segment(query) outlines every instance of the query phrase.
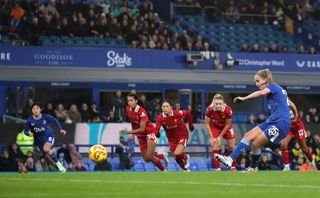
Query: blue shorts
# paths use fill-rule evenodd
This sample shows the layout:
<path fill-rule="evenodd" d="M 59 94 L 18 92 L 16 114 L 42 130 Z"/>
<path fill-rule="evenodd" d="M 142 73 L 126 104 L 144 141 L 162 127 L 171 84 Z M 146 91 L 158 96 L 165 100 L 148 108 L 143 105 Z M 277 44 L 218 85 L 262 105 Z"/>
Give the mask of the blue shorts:
<path fill-rule="evenodd" d="M 282 139 L 286 137 L 289 131 L 291 123 L 283 122 L 271 122 L 269 123 L 263 123 L 257 126 L 264 132 L 265 136 L 266 135 L 270 142 L 271 142 L 274 144 L 278 144 Z"/>
<path fill-rule="evenodd" d="M 53 146 L 55 138 L 53 133 L 47 133 L 43 135 L 39 135 L 34 138 L 35 140 L 34 144 L 39 148 L 42 153 L 43 153 L 43 148 L 45 143 L 48 142 L 52 144 Z"/>

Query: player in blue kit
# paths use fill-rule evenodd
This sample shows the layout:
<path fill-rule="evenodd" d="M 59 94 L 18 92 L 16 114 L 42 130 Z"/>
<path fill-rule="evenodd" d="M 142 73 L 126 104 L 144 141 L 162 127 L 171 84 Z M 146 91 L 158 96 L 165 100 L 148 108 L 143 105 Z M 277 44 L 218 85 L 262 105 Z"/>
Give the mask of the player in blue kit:
<path fill-rule="evenodd" d="M 290 128 L 291 122 L 290 116 L 289 101 L 286 91 L 277 84 L 273 83 L 272 79 L 272 75 L 269 69 L 260 70 L 256 73 L 255 78 L 256 85 L 260 90 L 252 93 L 244 97 L 236 97 L 233 102 L 239 102 L 259 97 L 264 96 L 267 107 L 271 115 L 265 122 L 255 127 L 244 135 L 243 139 L 238 143 L 236 147 L 230 155 L 231 156 L 224 156 L 219 154 L 215 154 L 215 158 L 227 166 L 231 167 L 233 161 L 237 159 L 241 152 L 250 148 L 251 145 L 251 163 L 249 167 L 244 172 L 256 172 L 259 160 L 261 153 L 261 147 L 270 141 L 274 144 L 278 144 L 282 139 L 286 137 Z"/>
<path fill-rule="evenodd" d="M 47 160 L 52 163 L 56 165 L 60 172 L 66 172 L 66 170 L 62 164 L 58 161 L 52 150 L 51 150 L 54 143 L 54 133 L 52 129 L 49 124 L 53 122 L 57 127 L 62 135 L 66 135 L 66 131 L 62 129 L 62 128 L 58 120 L 52 116 L 47 114 L 41 114 L 41 107 L 40 103 L 36 102 L 32 104 L 32 113 L 33 115 L 28 118 L 26 123 L 25 126 L 24 133 L 29 136 L 33 136 L 34 138 L 34 145 L 39 148 L 42 153 Z"/>

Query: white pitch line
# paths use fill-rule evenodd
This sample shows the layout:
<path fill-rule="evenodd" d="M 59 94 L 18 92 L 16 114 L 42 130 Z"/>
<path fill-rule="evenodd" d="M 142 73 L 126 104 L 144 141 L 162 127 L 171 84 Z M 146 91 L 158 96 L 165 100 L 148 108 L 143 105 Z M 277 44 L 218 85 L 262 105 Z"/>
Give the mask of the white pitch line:
<path fill-rule="evenodd" d="M 234 186 L 255 187 L 260 187 L 281 188 L 288 188 L 295 189 L 293 188 L 305 189 L 305 188 L 309 189 L 313 189 L 320 190 L 320 186 L 312 185 L 297 185 L 275 184 L 258 184 L 242 183 L 220 182 L 207 182 L 209 183 L 194 181 L 141 181 L 136 181 L 114 180 L 98 180 L 96 179 L 92 180 L 70 179 L 43 179 L 39 178 L 39 179 L 17 178 L 5 178 L 1 177 L 0 180 L 7 181 L 31 181 L 38 182 L 65 182 L 86 183 L 111 183 L 132 184 L 175 184 L 196 185 L 211 185 L 230 186 Z"/>

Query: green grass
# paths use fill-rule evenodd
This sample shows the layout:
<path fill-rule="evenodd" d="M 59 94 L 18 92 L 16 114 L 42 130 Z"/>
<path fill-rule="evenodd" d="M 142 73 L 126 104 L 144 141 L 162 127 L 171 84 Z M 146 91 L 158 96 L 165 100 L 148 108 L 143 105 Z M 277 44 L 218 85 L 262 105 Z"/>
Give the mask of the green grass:
<path fill-rule="evenodd" d="M 247 174 L 236 172 L 224 172 L 220 173 L 212 172 L 193 172 L 189 173 L 177 172 L 162 173 L 160 172 L 139 172 L 141 173 L 127 172 L 83 173 L 71 173 L 61 174 L 57 173 L 45 174 L 0 174 L 0 197 L 19 197 L 23 198 L 32 197 L 32 198 L 41 197 L 47 198 L 52 197 L 56 198 L 67 197 L 103 197 L 107 198 L 112 197 L 144 198 L 149 197 L 155 198 L 157 197 L 165 198 L 174 197 L 193 198 L 204 197 L 209 198 L 218 197 L 229 198 L 227 197 L 248 198 L 254 197 L 261 198 L 280 198 L 288 197 L 292 198 L 315 197 L 320 197 L 320 172 L 282 172 L 260 172 Z"/>

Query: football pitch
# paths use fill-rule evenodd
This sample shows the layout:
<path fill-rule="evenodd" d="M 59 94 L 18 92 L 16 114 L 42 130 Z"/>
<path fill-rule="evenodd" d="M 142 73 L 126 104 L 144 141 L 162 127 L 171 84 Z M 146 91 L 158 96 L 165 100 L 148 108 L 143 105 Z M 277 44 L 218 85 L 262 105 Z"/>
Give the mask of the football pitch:
<path fill-rule="evenodd" d="M 301 198 L 305 197 L 312 198 L 316 198 L 320 197 L 320 172 L 259 172 L 255 173 L 225 172 L 220 173 L 212 172 L 193 172 L 189 173 L 179 172 L 170 172 L 166 173 L 156 172 L 111 172 L 71 173 L 61 174 L 57 173 L 41 174 L 0 174 L 0 198 L 11 197 L 43 197 L 47 198 L 52 197 L 56 198 L 61 197 L 94 197 L 120 197 L 141 198 L 152 197 L 167 198 L 172 197 L 176 198 L 221 197 L 226 198 L 230 197 L 245 198 L 255 197 L 260 198 L 283 198 L 287 197 L 294 198 Z"/>

